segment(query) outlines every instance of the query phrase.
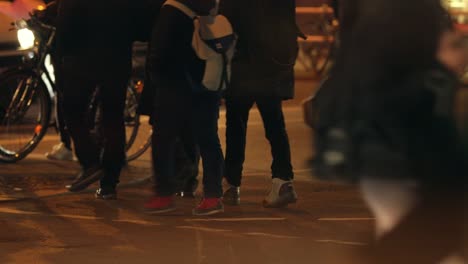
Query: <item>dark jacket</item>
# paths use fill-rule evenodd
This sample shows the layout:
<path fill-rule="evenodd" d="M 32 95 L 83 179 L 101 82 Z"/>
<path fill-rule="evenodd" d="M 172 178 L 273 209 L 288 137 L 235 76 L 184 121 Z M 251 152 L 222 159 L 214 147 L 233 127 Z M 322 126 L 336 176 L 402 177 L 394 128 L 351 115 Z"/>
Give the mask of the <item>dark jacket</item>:
<path fill-rule="evenodd" d="M 164 100 L 164 91 L 171 90 L 186 93 L 192 92 L 192 86 L 187 77 L 190 76 L 194 82 L 201 82 L 202 80 L 205 63 L 197 57 L 192 46 L 192 40 L 194 28 L 193 20 L 181 11 L 171 6 L 163 6 L 156 24 L 153 29 L 152 37 L 148 62 L 149 85 L 145 86 L 144 93 L 140 104 L 139 113 L 149 115 L 153 114 L 154 108 L 159 100 Z"/>
<path fill-rule="evenodd" d="M 98 72 L 112 68 L 128 69 L 130 72 L 131 62 L 131 50 L 133 41 L 136 39 L 136 30 L 144 1 L 140 0 L 67 0 L 65 1 L 60 1 L 57 22 L 57 42 L 60 54 L 64 57 L 64 62 L 69 58 L 79 59 L 82 62 L 88 62 L 89 66 Z"/>
<path fill-rule="evenodd" d="M 441 188 L 446 184 L 452 185 L 457 182 L 461 183 L 467 175 L 460 135 L 457 129 L 454 112 L 454 101 L 457 84 L 456 78 L 442 67 L 418 73 L 399 82 L 389 83 L 400 88 L 394 89 L 389 85 L 387 89 L 379 90 L 380 95 L 371 95 L 355 102 L 359 105 L 355 115 L 366 122 L 370 127 L 361 134 L 362 140 L 359 144 L 360 161 L 362 161 L 361 174 L 367 177 L 400 178 L 415 179 L 429 186 Z"/>
<path fill-rule="evenodd" d="M 344 153 L 352 148 L 352 154 L 341 163 L 351 164 L 358 168 L 353 176 L 397 178 L 402 177 L 416 179 L 426 183 L 443 182 L 452 182 L 463 177 L 463 165 L 459 137 L 455 128 L 453 109 L 453 94 L 456 87 L 456 78 L 443 67 L 438 64 L 435 56 L 440 35 L 439 23 L 441 16 L 438 1 L 417 1 L 356 0 L 343 2 L 342 24 L 341 45 L 328 81 L 317 97 L 319 111 L 317 144 L 321 147 L 317 152 L 320 159 L 331 144 L 319 143 L 326 141 L 327 131 L 337 126 L 344 127 L 352 144 L 347 144 Z M 421 7 L 418 13 L 410 12 L 417 6 Z M 391 15 L 399 12 L 399 21 Z"/>
<path fill-rule="evenodd" d="M 145 42 L 149 42 L 151 38 L 152 30 L 155 23 L 159 16 L 159 13 L 162 5 L 164 4 L 165 0 L 143 0 L 143 3 L 139 9 L 138 13 L 138 17 L 135 19 L 136 23 L 135 32 L 137 41 Z"/>
<path fill-rule="evenodd" d="M 232 71 L 231 84 L 226 93 L 226 97 L 279 97 L 283 99 L 290 99 L 294 97 L 294 67 L 278 68 L 271 67 L 271 62 L 257 59 L 260 55 L 253 49 L 255 35 L 259 33 L 258 30 L 259 19 L 268 17 L 268 15 L 275 16 L 275 14 L 266 14 L 262 16 L 257 15 L 263 12 L 262 5 L 276 5 L 267 10 L 275 9 L 286 13 L 293 19 L 295 19 L 295 0 L 270 1 L 254 0 L 223 0 L 221 3 L 221 13 L 225 15 L 231 22 L 238 37 L 237 51 L 232 62 Z M 256 47 L 256 50 L 261 50 L 263 47 Z M 277 43 L 269 43 L 269 45 L 277 45 Z M 294 50 L 297 52 L 297 42 Z M 271 30 L 276 30 L 273 26 Z"/>

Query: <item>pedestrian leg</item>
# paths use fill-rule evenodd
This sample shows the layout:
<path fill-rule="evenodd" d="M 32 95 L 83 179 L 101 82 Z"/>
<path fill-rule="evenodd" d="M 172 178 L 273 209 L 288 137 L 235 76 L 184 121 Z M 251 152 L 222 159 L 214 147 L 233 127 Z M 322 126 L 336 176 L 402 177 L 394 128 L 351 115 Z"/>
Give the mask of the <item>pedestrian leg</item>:
<path fill-rule="evenodd" d="M 246 139 L 247 127 L 249 116 L 249 112 L 254 103 L 252 99 L 242 97 L 238 98 L 226 98 L 226 149 L 225 172 L 226 179 L 229 184 L 235 187 L 241 187 L 243 165 L 245 158 Z"/>

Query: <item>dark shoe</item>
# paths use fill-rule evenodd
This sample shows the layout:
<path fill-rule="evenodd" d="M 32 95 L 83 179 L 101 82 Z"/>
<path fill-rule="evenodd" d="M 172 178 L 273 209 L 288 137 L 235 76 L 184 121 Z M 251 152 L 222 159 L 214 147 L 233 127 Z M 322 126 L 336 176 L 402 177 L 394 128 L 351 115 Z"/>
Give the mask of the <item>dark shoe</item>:
<path fill-rule="evenodd" d="M 200 204 L 192 211 L 193 215 L 198 216 L 207 216 L 216 214 L 224 212 L 224 207 L 221 198 L 204 198 Z"/>
<path fill-rule="evenodd" d="M 228 205 L 235 206 L 241 205 L 240 204 L 240 187 L 236 187 L 232 186 L 224 193 L 223 198 L 223 202 Z"/>
<path fill-rule="evenodd" d="M 152 214 L 162 214 L 170 212 L 177 210 L 176 209 L 173 196 L 169 196 L 167 197 L 155 197 L 148 201 L 144 206 L 147 213 Z"/>
<path fill-rule="evenodd" d="M 273 179 L 272 188 L 269 194 L 262 203 L 265 208 L 282 208 L 288 206 L 288 204 L 295 203 L 297 200 L 297 195 L 295 191 L 293 186 L 292 181 L 286 181 L 279 179 Z"/>
<path fill-rule="evenodd" d="M 78 176 L 72 183 L 71 185 L 65 187 L 71 192 L 77 192 L 85 190 L 88 187 L 92 184 L 100 180 L 104 177 L 104 173 L 105 174 L 103 169 L 99 167 L 95 167 L 88 169 L 81 172 Z"/>
<path fill-rule="evenodd" d="M 117 199 L 117 195 L 116 188 L 114 187 L 102 187 L 98 189 L 95 194 L 96 199 L 105 200 L 115 200 Z"/>

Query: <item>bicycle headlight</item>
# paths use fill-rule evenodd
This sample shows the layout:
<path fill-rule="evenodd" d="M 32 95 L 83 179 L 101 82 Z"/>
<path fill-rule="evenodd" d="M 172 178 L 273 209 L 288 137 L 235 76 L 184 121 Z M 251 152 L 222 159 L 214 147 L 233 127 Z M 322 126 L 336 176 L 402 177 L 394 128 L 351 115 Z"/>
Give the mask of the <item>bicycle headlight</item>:
<path fill-rule="evenodd" d="M 24 49 L 29 49 L 34 47 L 35 39 L 34 33 L 29 29 L 27 28 L 22 28 L 24 29 L 19 29 L 17 32 L 17 37 L 21 48 Z"/>

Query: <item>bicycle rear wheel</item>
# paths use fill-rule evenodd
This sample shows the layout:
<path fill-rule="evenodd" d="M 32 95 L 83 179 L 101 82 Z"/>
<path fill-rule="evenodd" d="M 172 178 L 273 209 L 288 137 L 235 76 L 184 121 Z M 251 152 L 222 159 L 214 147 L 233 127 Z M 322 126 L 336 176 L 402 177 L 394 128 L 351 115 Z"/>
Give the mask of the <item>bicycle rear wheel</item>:
<path fill-rule="evenodd" d="M 147 151 L 151 144 L 152 129 L 150 125 L 147 117 L 140 116 L 137 112 L 139 95 L 136 88 L 138 82 L 134 80 L 131 81 L 127 90 L 126 106 L 125 107 L 124 116 L 126 132 L 126 157 L 127 162 L 129 162 L 137 159 Z"/>
<path fill-rule="evenodd" d="M 0 143 L 0 161 L 7 162 L 16 162 L 23 159 L 34 150 L 46 133 L 49 123 L 51 111 L 51 100 L 46 87 L 41 78 L 33 72 L 25 70 L 20 70 L 16 71 L 11 71 L 0 80 L 0 109 Z"/>

